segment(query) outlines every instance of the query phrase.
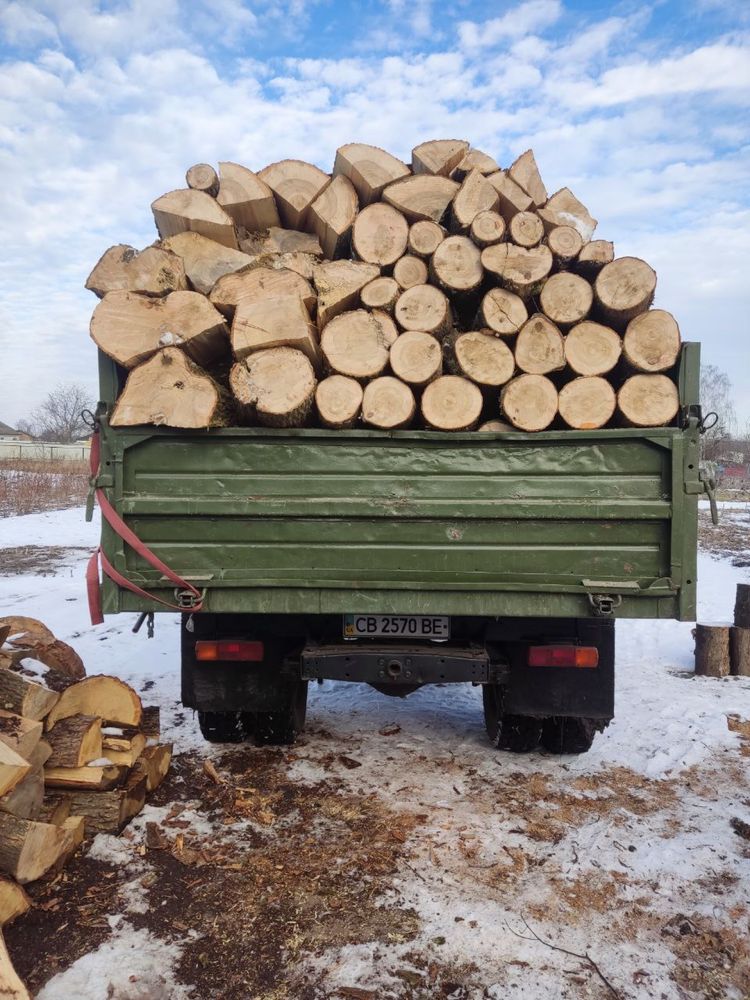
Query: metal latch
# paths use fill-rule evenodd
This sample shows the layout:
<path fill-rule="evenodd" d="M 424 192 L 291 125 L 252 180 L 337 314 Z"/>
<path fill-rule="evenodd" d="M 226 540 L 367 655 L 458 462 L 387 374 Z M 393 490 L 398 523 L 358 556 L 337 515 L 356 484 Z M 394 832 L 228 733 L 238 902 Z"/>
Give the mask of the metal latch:
<path fill-rule="evenodd" d="M 590 594 L 586 595 L 596 617 L 612 617 L 616 608 L 622 604 L 622 595 L 594 594 Z"/>
<path fill-rule="evenodd" d="M 702 484 L 703 490 L 708 496 L 710 507 L 712 523 L 715 525 L 719 525 L 719 518 L 716 497 L 716 482 L 714 478 L 709 475 L 705 470 L 699 470 L 699 482 Z"/>
<path fill-rule="evenodd" d="M 205 599 L 206 589 L 202 590 L 199 599 L 192 591 L 175 589 L 174 593 L 175 597 L 175 601 L 179 608 L 186 610 L 193 610 L 199 603 L 203 603 Z"/>

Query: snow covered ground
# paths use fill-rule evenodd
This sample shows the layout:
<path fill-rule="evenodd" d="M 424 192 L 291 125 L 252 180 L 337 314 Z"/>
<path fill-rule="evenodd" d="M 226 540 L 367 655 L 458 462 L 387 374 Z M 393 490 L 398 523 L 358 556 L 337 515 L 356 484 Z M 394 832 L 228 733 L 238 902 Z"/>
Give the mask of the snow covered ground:
<path fill-rule="evenodd" d="M 401 701 L 364 687 L 329 683 L 311 689 L 306 736 L 296 747 L 282 750 L 210 747 L 202 742 L 190 713 L 179 705 L 177 624 L 175 616 L 158 616 L 156 638 L 131 634 L 131 615 L 89 626 L 83 583 L 84 550 L 95 545 L 99 525 L 86 525 L 79 509 L 0 519 L 0 552 L 20 546 L 55 548 L 46 576 L 28 572 L 0 576 L 0 613 L 38 616 L 79 651 L 90 673 L 116 673 L 162 708 L 163 737 L 175 742 L 176 764 L 169 795 L 180 798 L 178 819 L 168 796 L 156 799 L 121 839 L 98 837 L 71 877 L 69 892 L 93 873 L 114 881 L 90 940 L 56 961 L 17 959 L 30 933 L 27 917 L 9 930 L 9 944 L 22 973 L 41 986 L 42 1000 L 239 997 L 467 998 L 651 997 L 665 999 L 750 996 L 750 844 L 733 830 L 732 819 L 750 822 L 750 678 L 694 678 L 690 623 L 619 621 L 617 640 L 617 718 L 586 756 L 556 758 L 540 752 L 518 757 L 494 752 L 485 741 L 479 691 L 468 686 L 426 688 Z M 700 620 L 730 620 L 736 582 L 750 580 L 750 570 L 707 551 L 699 557 Z M 220 904 L 209 921 L 207 872 L 222 889 L 256 929 L 247 944 L 222 952 Z M 155 827 L 167 833 L 182 867 L 148 845 Z M 747 507 L 734 505 L 722 515 L 747 531 Z M 202 762 L 210 759 L 223 781 L 217 789 L 202 772 Z M 181 898 L 182 914 L 159 921 L 152 914 L 172 912 L 171 893 Z M 183 842 L 192 845 L 192 867 L 186 865 Z M 222 973 L 206 976 L 220 953 Z M 232 806 L 215 797 L 231 788 Z M 252 968 L 239 952 L 254 948 Z M 184 895 L 186 880 L 201 904 Z M 274 976 L 261 975 L 264 961 Z"/>

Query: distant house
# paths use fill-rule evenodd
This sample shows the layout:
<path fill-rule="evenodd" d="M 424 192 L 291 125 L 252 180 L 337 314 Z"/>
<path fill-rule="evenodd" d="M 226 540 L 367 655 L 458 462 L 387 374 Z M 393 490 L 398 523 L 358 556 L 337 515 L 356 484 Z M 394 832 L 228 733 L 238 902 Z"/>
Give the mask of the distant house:
<path fill-rule="evenodd" d="M 29 441 L 33 440 L 32 436 L 25 432 L 19 431 L 0 421 L 0 442 Z"/>

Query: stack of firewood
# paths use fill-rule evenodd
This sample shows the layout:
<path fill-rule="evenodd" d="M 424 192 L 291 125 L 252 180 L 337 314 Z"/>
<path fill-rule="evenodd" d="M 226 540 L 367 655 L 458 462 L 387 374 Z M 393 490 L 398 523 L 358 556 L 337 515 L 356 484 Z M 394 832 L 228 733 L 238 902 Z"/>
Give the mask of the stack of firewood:
<path fill-rule="evenodd" d="M 695 656 L 695 673 L 700 676 L 723 677 L 731 675 L 750 677 L 750 584 L 737 584 L 733 624 L 697 624 L 694 630 L 694 637 L 696 641 Z"/>
<path fill-rule="evenodd" d="M 141 252 L 122 244 L 105 251 L 86 284 L 102 299 L 91 320 L 91 336 L 120 367 L 122 389 L 110 421 L 115 425 L 152 424 L 194 428 L 247 424 L 288 427 L 468 430 L 592 429 L 614 424 L 645 427 L 670 424 L 679 412 L 675 375 L 681 343 L 678 325 L 668 312 L 652 308 L 657 275 L 645 261 L 632 257 L 615 258 L 612 242 L 591 239 L 597 222 L 567 187 L 549 197 L 530 150 L 503 171 L 493 158 L 460 140 L 432 140 L 414 148 L 410 166 L 379 148 L 355 143 L 339 147 L 331 175 L 302 160 L 283 160 L 256 173 L 235 163 L 199 164 L 187 170 L 187 187 L 158 197 L 152 208 L 160 240 Z"/>

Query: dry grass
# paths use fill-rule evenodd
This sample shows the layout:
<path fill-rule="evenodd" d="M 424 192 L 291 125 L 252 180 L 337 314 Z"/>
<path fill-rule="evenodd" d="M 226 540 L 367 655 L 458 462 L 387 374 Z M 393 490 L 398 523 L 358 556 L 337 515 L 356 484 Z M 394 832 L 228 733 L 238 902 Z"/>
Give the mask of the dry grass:
<path fill-rule="evenodd" d="M 88 472 L 86 463 L 69 461 L 34 461 L 14 459 L 0 460 L 0 517 L 5 517 L 66 508 L 84 503 L 88 487 Z"/>

